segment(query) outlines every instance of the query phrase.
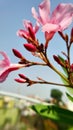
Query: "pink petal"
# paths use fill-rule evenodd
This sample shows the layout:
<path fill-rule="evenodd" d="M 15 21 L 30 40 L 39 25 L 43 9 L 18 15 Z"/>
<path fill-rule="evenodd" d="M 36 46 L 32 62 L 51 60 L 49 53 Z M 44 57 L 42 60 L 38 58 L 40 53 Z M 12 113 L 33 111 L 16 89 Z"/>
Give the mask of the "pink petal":
<path fill-rule="evenodd" d="M 44 24 L 49 21 L 50 7 L 50 1 L 48 0 L 44 0 L 39 6 L 39 16 L 35 9 L 36 8 L 32 7 L 32 11 L 31 9 L 33 17 L 41 24 Z"/>
<path fill-rule="evenodd" d="M 42 21 L 43 25 L 44 24 L 49 21 L 50 8 L 50 0 L 44 0 L 39 6 L 39 11 L 40 17 Z"/>
<path fill-rule="evenodd" d="M 59 24 L 61 27 L 61 31 L 62 31 L 67 28 L 69 28 L 67 27 L 71 24 L 72 20 L 72 16 L 68 16 L 64 18 Z"/>
<path fill-rule="evenodd" d="M 60 29 L 59 25 L 50 23 L 45 24 L 43 27 L 42 25 L 42 31 L 44 32 L 46 32 L 51 33 L 49 32 L 54 32 L 54 33 Z"/>
<path fill-rule="evenodd" d="M 18 64 L 11 64 L 10 66 L 6 67 L 2 70 L 0 72 L 0 83 L 5 81 L 11 71 L 14 71 L 19 69 L 23 67 L 24 67 L 24 65 Z"/>
<path fill-rule="evenodd" d="M 28 30 L 29 26 L 31 28 L 33 28 L 32 23 L 28 20 L 24 20 L 23 23 L 24 27 Z"/>
<path fill-rule="evenodd" d="M 25 21 L 23 23 L 25 27 L 28 31 L 29 27 L 34 34 L 38 31 L 39 27 L 39 23 L 37 21 L 35 26 L 33 26 L 31 22 L 27 20 L 23 20 Z"/>
<path fill-rule="evenodd" d="M 73 11 L 73 4 L 59 4 L 55 10 L 54 10 L 52 14 L 51 21 L 52 23 L 59 24 L 61 26 L 62 30 L 66 28 L 70 25 L 72 21 Z"/>
<path fill-rule="evenodd" d="M 5 58 L 2 60 L 0 60 L 0 68 L 3 68 L 10 65 L 10 60 L 6 53 L 2 51 L 0 51 L 0 54 Z"/>
<path fill-rule="evenodd" d="M 38 13 L 37 13 L 35 8 L 33 6 L 32 9 L 31 9 L 33 17 L 34 17 L 40 24 L 41 20 L 39 17 Z"/>
<path fill-rule="evenodd" d="M 0 83 L 6 80 L 7 77 L 9 73 L 9 69 L 7 67 L 7 69 L 1 72 L 0 73 Z"/>
<path fill-rule="evenodd" d="M 36 33 L 39 29 L 39 23 L 37 21 L 36 24 L 33 28 L 33 31 Z"/>
<path fill-rule="evenodd" d="M 1 71 L 0 72 L 0 83 L 6 80 L 6 79 L 11 71 L 17 70 L 19 68 L 12 66 L 14 67 L 7 67 Z"/>
<path fill-rule="evenodd" d="M 26 39 L 29 37 L 29 33 L 26 31 L 21 29 L 17 31 L 17 36 L 19 36 Z"/>

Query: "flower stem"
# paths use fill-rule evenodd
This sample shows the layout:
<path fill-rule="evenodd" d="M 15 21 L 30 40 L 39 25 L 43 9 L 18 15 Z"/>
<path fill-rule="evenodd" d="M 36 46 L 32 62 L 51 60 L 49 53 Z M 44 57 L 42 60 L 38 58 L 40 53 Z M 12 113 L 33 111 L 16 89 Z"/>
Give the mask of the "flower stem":
<path fill-rule="evenodd" d="M 57 69 L 52 65 L 46 55 L 46 58 L 45 56 L 43 52 L 44 57 L 45 57 L 45 61 L 48 67 L 49 67 L 54 71 L 62 78 L 67 82 L 68 85 L 69 83 L 69 81 L 66 76 Z"/>
<path fill-rule="evenodd" d="M 50 66 L 52 67 L 49 67 L 53 70 L 62 78 L 67 82 L 68 85 L 69 83 L 69 81 L 65 75 L 59 71 L 51 64 Z"/>

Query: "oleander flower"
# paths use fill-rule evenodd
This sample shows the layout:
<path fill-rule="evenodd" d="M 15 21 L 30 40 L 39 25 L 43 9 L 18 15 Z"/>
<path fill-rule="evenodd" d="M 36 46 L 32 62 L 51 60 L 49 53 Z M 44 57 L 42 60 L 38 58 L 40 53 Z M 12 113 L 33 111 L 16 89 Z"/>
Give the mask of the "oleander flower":
<path fill-rule="evenodd" d="M 23 24 L 25 29 L 26 30 L 21 29 L 17 31 L 17 35 L 24 38 L 28 40 L 29 38 L 33 38 L 31 39 L 35 40 L 35 35 L 37 32 L 39 28 L 39 23 L 36 22 L 36 25 L 34 27 L 31 22 L 27 20 L 24 20 Z"/>
<path fill-rule="evenodd" d="M 73 4 L 67 3 L 69 4 L 62 3 L 57 6 L 52 13 L 52 15 L 50 15 L 50 0 L 44 0 L 39 6 L 39 14 L 37 13 L 34 7 L 32 7 L 32 14 L 35 19 L 42 25 L 42 29 L 44 33 L 45 31 L 45 38 L 50 40 L 54 35 L 55 33 L 59 31 L 61 32 L 67 28 L 69 28 L 67 27 L 71 24 L 73 15 Z"/>
<path fill-rule="evenodd" d="M 5 58 L 2 60 L 0 60 L 0 83 L 6 80 L 7 77 L 11 71 L 14 71 L 19 69 L 25 66 L 20 64 L 15 64 L 11 63 L 9 58 L 5 52 L 1 51 L 0 50 L 0 55 L 1 55 Z"/>

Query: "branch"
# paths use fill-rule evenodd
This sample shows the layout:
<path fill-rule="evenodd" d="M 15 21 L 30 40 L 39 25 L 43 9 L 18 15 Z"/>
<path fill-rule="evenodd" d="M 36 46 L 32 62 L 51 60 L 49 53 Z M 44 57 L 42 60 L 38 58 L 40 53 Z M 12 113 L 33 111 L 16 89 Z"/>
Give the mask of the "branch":
<path fill-rule="evenodd" d="M 12 97 L 19 99 L 22 99 L 36 104 L 40 104 L 47 105 L 51 105 L 51 104 L 41 101 L 40 100 L 29 97 L 20 95 L 19 94 L 15 94 L 13 93 L 0 91 L 0 95 L 2 95 Z"/>

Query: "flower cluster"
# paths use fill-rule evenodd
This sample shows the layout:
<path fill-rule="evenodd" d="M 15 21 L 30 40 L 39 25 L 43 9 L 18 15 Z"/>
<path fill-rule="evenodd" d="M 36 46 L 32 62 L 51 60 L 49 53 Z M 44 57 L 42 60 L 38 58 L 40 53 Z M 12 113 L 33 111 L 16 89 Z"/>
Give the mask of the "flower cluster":
<path fill-rule="evenodd" d="M 4 57 L 4 59 L 0 61 L 0 68 L 2 69 L 0 72 L 0 82 L 3 82 L 6 78 L 10 72 L 21 68 L 23 67 L 27 67 L 37 65 L 46 66 L 53 70 L 54 71 L 64 80 L 65 80 L 66 84 L 51 83 L 51 82 L 46 81 L 43 79 L 39 77 L 38 77 L 36 81 L 34 80 L 29 79 L 28 77 L 23 74 L 19 74 L 19 78 L 15 78 L 15 82 L 16 81 L 20 83 L 27 83 L 27 87 L 28 86 L 38 83 L 43 84 L 51 84 L 65 86 L 70 87 L 68 86 L 73 87 L 73 62 L 71 65 L 70 58 L 70 52 L 71 46 L 73 42 L 73 28 L 72 28 L 70 37 L 69 39 L 68 35 L 63 33 L 64 30 L 67 29 L 72 22 L 73 14 L 73 4 L 66 4 L 62 3 L 57 6 L 52 13 L 51 15 L 50 13 L 50 0 L 43 0 L 43 1 L 39 6 L 39 11 L 38 13 L 34 7 L 33 6 L 31 10 L 32 12 L 32 16 L 36 19 L 36 23 L 34 27 L 30 21 L 26 20 L 24 20 L 23 25 L 24 25 L 24 29 L 21 29 L 17 31 L 17 36 L 21 36 L 20 37 L 25 39 L 27 41 L 23 45 L 27 51 L 29 51 L 31 54 L 40 58 L 42 62 L 33 62 L 28 60 L 16 49 L 12 49 L 13 52 L 16 57 L 20 59 L 19 60 L 18 64 L 14 64 L 10 63 L 10 61 L 6 53 L 1 51 L 0 50 L 0 54 Z M 60 56 L 53 55 L 54 60 L 62 67 L 66 74 L 67 75 L 65 75 L 58 70 L 50 61 L 49 57 L 47 55 L 48 43 L 52 41 L 51 40 L 55 34 L 57 31 L 60 37 L 61 36 L 64 41 L 65 41 L 67 50 L 67 54 L 64 52 L 61 53 L 65 56 L 65 59 Z M 45 39 L 45 43 L 40 43 L 36 36 L 36 34 L 38 31 L 40 27 L 41 29 L 44 34 Z"/>

